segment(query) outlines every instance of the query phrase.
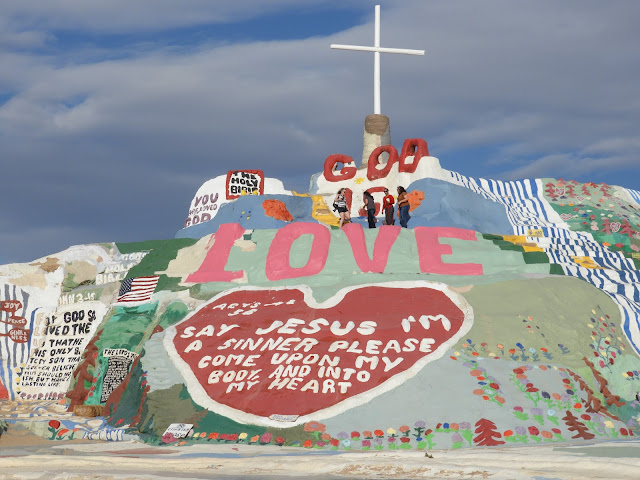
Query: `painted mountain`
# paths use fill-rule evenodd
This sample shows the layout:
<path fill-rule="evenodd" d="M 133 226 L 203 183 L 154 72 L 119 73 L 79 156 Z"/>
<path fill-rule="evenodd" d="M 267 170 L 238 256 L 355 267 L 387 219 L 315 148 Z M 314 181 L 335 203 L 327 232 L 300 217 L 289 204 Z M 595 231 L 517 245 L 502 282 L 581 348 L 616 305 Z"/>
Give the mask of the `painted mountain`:
<path fill-rule="evenodd" d="M 368 450 L 454 448 L 631 437 L 638 433 L 640 377 L 640 276 L 640 192 L 616 186 L 549 178 L 507 182 L 472 178 L 442 168 L 422 139 L 407 139 L 400 149 L 380 145 L 360 167 L 347 155 L 330 155 L 310 183 L 309 193 L 289 192 L 281 182 L 255 170 L 235 170 L 209 180 L 196 193 L 175 239 L 76 246 L 33 262 L 0 266 L 0 417 L 11 427 L 18 424 L 54 441 L 73 438 L 116 440 L 136 438 L 152 444 L 214 442 L 298 446 L 303 448 Z M 385 187 L 395 194 L 397 185 L 406 188 L 410 205 L 408 228 L 385 222 L 381 207 Z M 333 201 L 343 187 L 352 219 L 340 229 Z M 377 228 L 369 228 L 361 196 L 368 190 L 376 202 Z"/>

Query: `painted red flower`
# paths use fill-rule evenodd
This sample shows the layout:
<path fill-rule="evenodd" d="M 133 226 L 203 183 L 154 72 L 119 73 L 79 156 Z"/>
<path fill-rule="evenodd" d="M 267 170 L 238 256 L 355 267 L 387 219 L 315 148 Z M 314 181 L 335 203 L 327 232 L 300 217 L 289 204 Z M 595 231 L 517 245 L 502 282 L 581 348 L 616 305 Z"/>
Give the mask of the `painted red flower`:
<path fill-rule="evenodd" d="M 59 421 L 57 420 L 50 420 L 48 424 L 49 426 L 50 427 L 54 429 L 58 429 L 60 426 L 61 425 Z"/>
<path fill-rule="evenodd" d="M 534 426 L 530 426 L 529 428 L 528 426 L 528 430 L 530 434 L 535 436 L 539 435 L 540 432 L 539 432 L 538 428 Z"/>
<path fill-rule="evenodd" d="M 326 427 L 325 425 L 319 422 L 315 421 L 310 421 L 312 422 L 307 422 L 304 426 L 304 431 L 311 432 L 317 431 L 321 432 L 325 432 Z"/>

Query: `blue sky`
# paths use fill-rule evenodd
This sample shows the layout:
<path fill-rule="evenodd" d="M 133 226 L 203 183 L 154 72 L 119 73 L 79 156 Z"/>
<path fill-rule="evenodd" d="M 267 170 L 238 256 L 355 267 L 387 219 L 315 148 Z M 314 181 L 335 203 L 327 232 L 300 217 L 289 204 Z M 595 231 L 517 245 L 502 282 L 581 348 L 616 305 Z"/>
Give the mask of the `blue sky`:
<path fill-rule="evenodd" d="M 287 188 L 306 192 L 310 175 L 321 170 L 325 157 L 336 152 L 361 157 L 363 118 L 372 111 L 372 54 L 329 50 L 330 43 L 372 44 L 374 3 L 381 3 L 382 46 L 427 50 L 424 57 L 382 55 L 382 112 L 390 117 L 392 141 L 398 148 L 405 138 L 423 137 L 443 167 L 470 176 L 502 179 L 551 177 L 617 184 L 640 190 L 640 51 L 640 2 L 581 0 L 518 2 L 510 0 L 404 0 L 400 1 L 278 0 L 269 1 L 155 0 L 124 1 L 62 0 L 51 2 L 24 0 L 0 4 L 0 153 L 4 196 L 0 213 L 0 263 L 25 262 L 83 243 L 171 238 L 184 222 L 191 198 L 202 183 L 233 168 L 262 168 L 267 176 L 281 178 Z"/>

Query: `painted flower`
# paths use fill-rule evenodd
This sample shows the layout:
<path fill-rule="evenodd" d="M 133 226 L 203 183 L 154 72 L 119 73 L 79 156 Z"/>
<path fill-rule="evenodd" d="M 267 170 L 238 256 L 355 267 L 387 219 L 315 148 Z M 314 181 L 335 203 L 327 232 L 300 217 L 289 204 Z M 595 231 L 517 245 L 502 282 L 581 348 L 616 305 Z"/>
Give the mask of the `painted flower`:
<path fill-rule="evenodd" d="M 365 447 L 370 447 L 371 445 L 371 441 L 369 440 L 363 440 L 362 442 L 362 446 Z"/>
<path fill-rule="evenodd" d="M 407 443 L 411 441 L 412 440 L 408 437 L 401 437 L 400 440 L 402 443 Z"/>
<path fill-rule="evenodd" d="M 464 430 L 469 429 L 471 428 L 471 424 L 468 422 L 461 422 L 459 426 L 460 426 L 460 428 Z"/>
<path fill-rule="evenodd" d="M 349 439 L 345 439 L 341 442 L 345 447 L 349 447 L 351 445 L 351 441 Z"/>
<path fill-rule="evenodd" d="M 513 406 L 513 410 L 517 411 L 518 412 L 523 412 L 523 407 L 519 406 L 515 406 L 514 408 Z"/>
<path fill-rule="evenodd" d="M 410 431 L 410 427 L 405 425 L 403 425 L 398 429 L 401 433 L 406 434 Z"/>
<path fill-rule="evenodd" d="M 513 431 L 511 430 L 507 430 L 503 433 L 504 437 L 508 437 L 513 436 Z"/>
<path fill-rule="evenodd" d="M 323 433 L 320 437 L 320 439 L 324 441 L 328 441 L 332 438 L 330 434 L 326 433 Z"/>
<path fill-rule="evenodd" d="M 50 427 L 54 429 L 58 429 L 60 426 L 61 425 L 59 421 L 57 420 L 50 420 L 48 424 L 49 426 Z"/>
<path fill-rule="evenodd" d="M 356 431 L 352 431 L 350 435 L 352 439 L 353 438 L 358 438 L 360 437 L 360 433 Z"/>
<path fill-rule="evenodd" d="M 454 433 L 451 438 L 453 442 L 462 442 L 463 440 L 462 436 L 458 433 Z"/>
<path fill-rule="evenodd" d="M 325 432 L 326 427 L 325 425 L 319 422 L 315 421 L 313 421 L 305 423 L 304 427 L 304 431 L 311 432 L 317 431 L 321 432 Z"/>
<path fill-rule="evenodd" d="M 426 422 L 421 420 L 414 422 L 414 426 L 418 428 L 424 428 L 426 426 Z"/>
<path fill-rule="evenodd" d="M 541 434 L 542 437 L 548 439 L 552 438 L 553 436 L 551 432 L 544 430 L 546 431 L 542 431 Z"/>
<path fill-rule="evenodd" d="M 554 411 L 556 410 L 550 409 L 547 411 L 547 415 L 550 416 L 554 416 L 556 412 Z"/>
<path fill-rule="evenodd" d="M 303 443 L 303 447 L 306 448 L 311 448 L 313 445 L 313 441 L 311 440 L 307 440 Z"/>
<path fill-rule="evenodd" d="M 340 445 L 340 441 L 336 438 L 334 438 L 330 440 L 331 447 L 332 446 L 336 447 Z"/>
<path fill-rule="evenodd" d="M 398 432 L 396 430 L 391 427 L 390 426 L 387 430 L 387 433 L 390 435 L 394 435 Z"/>
<path fill-rule="evenodd" d="M 539 432 L 538 428 L 534 426 L 530 426 L 529 428 L 528 426 L 528 430 L 531 435 L 539 435 L 540 432 Z"/>
<path fill-rule="evenodd" d="M 592 420 L 590 415 L 585 413 L 580 416 L 583 420 L 588 421 Z"/>
<path fill-rule="evenodd" d="M 389 437 L 388 440 L 389 443 L 394 443 L 396 440 L 396 438 L 394 437 Z"/>
<path fill-rule="evenodd" d="M 373 436 L 372 432 L 370 431 L 363 431 L 362 433 L 365 438 L 372 438 Z M 345 431 L 345 439 L 347 435 Z"/>
<path fill-rule="evenodd" d="M 335 436 L 340 440 L 348 438 L 348 434 L 346 432 L 342 431 Z M 364 436 L 368 436 L 366 434 L 371 432 L 364 432 L 362 433 L 366 435 Z"/>
<path fill-rule="evenodd" d="M 457 431 L 459 430 L 459 425 L 456 423 L 451 423 L 449 428 L 452 430 Z"/>
<path fill-rule="evenodd" d="M 384 432 L 383 431 L 378 429 L 373 432 L 375 436 L 379 437 L 383 437 L 384 436 Z"/>
<path fill-rule="evenodd" d="M 552 428 L 551 431 L 555 434 L 559 434 L 557 435 L 561 434 L 561 430 L 557 428 Z"/>
<path fill-rule="evenodd" d="M 516 434 L 519 435 L 526 435 L 527 431 L 524 426 L 517 426 L 515 429 Z"/>

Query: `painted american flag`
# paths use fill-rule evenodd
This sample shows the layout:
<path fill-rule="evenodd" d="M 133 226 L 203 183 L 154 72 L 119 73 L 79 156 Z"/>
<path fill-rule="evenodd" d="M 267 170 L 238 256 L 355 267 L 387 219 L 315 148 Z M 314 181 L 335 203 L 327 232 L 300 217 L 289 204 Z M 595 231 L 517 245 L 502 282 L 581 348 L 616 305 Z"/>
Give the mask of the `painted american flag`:
<path fill-rule="evenodd" d="M 122 281 L 120 290 L 118 295 L 117 302 L 142 302 L 150 300 L 158 282 L 159 276 L 148 276 L 144 277 L 127 278 Z"/>

